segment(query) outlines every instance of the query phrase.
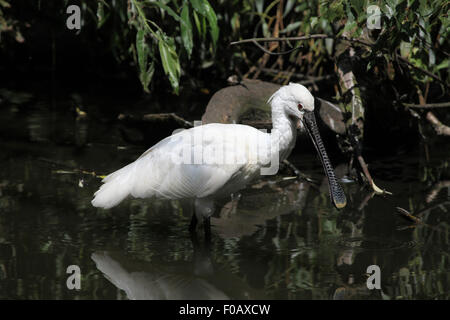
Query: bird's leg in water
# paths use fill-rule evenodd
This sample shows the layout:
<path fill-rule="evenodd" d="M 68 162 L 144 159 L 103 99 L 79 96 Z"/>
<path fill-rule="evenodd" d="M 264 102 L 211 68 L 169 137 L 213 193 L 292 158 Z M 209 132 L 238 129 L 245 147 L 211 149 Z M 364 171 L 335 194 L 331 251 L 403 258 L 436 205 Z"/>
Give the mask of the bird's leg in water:
<path fill-rule="evenodd" d="M 192 233 L 191 240 L 193 249 L 194 267 L 194 271 L 195 275 L 203 277 L 209 277 L 213 275 L 214 271 L 212 263 L 211 254 L 211 245 L 210 241 L 205 241 L 202 245 L 198 240 L 197 233 Z"/>
<path fill-rule="evenodd" d="M 210 216 L 206 217 L 203 217 L 204 232 L 205 236 L 205 240 L 208 242 L 210 242 L 211 238 L 211 231 Z"/>
<path fill-rule="evenodd" d="M 196 199 L 195 200 L 195 209 L 196 221 L 198 221 L 202 216 L 203 220 L 203 225 L 205 236 L 205 240 L 210 242 L 211 234 L 210 216 L 214 213 L 215 204 L 214 206 L 214 200 L 209 198 L 198 198 Z"/>
<path fill-rule="evenodd" d="M 189 230 L 191 234 L 196 232 L 197 222 L 197 218 L 195 212 L 192 215 L 191 222 L 190 220 Z"/>
<path fill-rule="evenodd" d="M 193 215 L 190 224 L 189 229 L 191 236 L 191 241 L 192 241 L 194 245 L 199 243 L 198 242 L 197 234 L 196 230 L 198 219 L 194 213 Z M 210 218 L 209 216 L 207 217 L 203 217 L 203 223 L 205 238 L 206 243 L 209 243 L 211 240 L 211 231 Z"/>

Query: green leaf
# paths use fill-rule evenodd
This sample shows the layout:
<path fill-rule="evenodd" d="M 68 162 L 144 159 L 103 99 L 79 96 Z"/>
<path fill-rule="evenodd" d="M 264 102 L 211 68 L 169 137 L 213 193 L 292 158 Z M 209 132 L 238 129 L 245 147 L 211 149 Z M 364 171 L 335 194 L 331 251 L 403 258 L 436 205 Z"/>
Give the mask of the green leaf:
<path fill-rule="evenodd" d="M 230 22 L 231 26 L 232 29 L 234 33 L 238 32 L 238 31 L 240 28 L 240 15 L 236 12 L 235 12 Z"/>
<path fill-rule="evenodd" d="M 353 31 L 357 26 L 357 22 L 355 21 L 350 21 L 350 20 L 345 24 L 344 31 Z"/>
<path fill-rule="evenodd" d="M 105 5 L 103 1 L 99 1 L 98 3 L 96 15 L 97 15 L 97 27 L 98 29 L 102 27 L 102 25 L 106 22 L 108 17 L 109 17 L 109 12 L 106 16 L 104 10 L 104 5 Z"/>
<path fill-rule="evenodd" d="M 181 30 L 181 36 L 183 43 L 184 46 L 187 52 L 189 57 L 190 57 L 192 52 L 193 46 L 193 37 L 192 26 L 189 15 L 189 9 L 188 2 L 186 2 L 183 6 L 181 14 L 180 26 Z"/>
<path fill-rule="evenodd" d="M 289 14 L 290 10 L 291 11 L 295 4 L 296 0 L 288 0 L 286 3 L 284 11 L 283 16 L 284 17 Z"/>
<path fill-rule="evenodd" d="M 165 11 L 177 21 L 180 21 L 180 17 L 175 11 L 165 4 L 160 1 L 152 1 L 147 3 L 151 4 L 149 5 L 154 5 L 159 7 L 160 8 Z"/>
<path fill-rule="evenodd" d="M 145 32 L 143 29 L 139 29 L 137 33 L 136 38 L 136 46 L 138 58 L 138 63 L 140 71 L 141 70 L 146 69 L 147 59 L 148 54 L 149 50 L 145 41 Z"/>
<path fill-rule="evenodd" d="M 169 78 L 169 80 L 176 94 L 178 94 L 179 89 L 180 67 L 178 56 L 175 49 L 175 45 L 173 39 L 165 37 L 159 41 L 159 50 L 161 59 L 165 73 Z"/>
<path fill-rule="evenodd" d="M 211 36 L 213 41 L 213 46 L 215 47 L 218 40 L 219 34 L 219 28 L 217 22 L 217 17 L 214 11 L 207 1 L 205 0 L 206 11 L 207 11 L 206 17 L 209 23 Z"/>
<path fill-rule="evenodd" d="M 208 21 L 211 37 L 213 42 L 213 46 L 215 49 L 219 34 L 219 30 L 217 22 L 217 17 L 213 9 L 207 0 L 191 0 L 190 2 L 195 10 L 197 12 L 201 15 L 205 17 Z"/>
<path fill-rule="evenodd" d="M 197 30 L 197 31 L 202 38 L 203 38 L 201 22 L 199 18 L 197 13 L 194 10 L 193 14 L 194 20 Z"/>
<path fill-rule="evenodd" d="M 204 0 L 191 0 L 190 2 L 194 9 L 200 14 L 204 16 L 206 15 L 206 13 L 205 9 L 203 5 L 204 5 Z"/>
<path fill-rule="evenodd" d="M 149 92 L 148 86 L 153 76 L 154 70 L 154 65 L 153 60 L 148 68 L 147 63 L 150 52 L 149 48 L 145 40 L 145 30 L 141 29 L 137 31 L 136 40 L 136 45 L 138 61 L 139 71 L 139 78 L 145 92 Z"/>
<path fill-rule="evenodd" d="M 5 8 L 10 8 L 11 6 L 9 3 L 3 0 L 0 0 L 0 6 L 4 7 Z"/>
<path fill-rule="evenodd" d="M 282 34 L 287 33 L 288 33 L 300 27 L 303 22 L 302 21 L 299 21 L 292 23 L 287 26 L 286 27 L 286 28 L 279 32 Z M 317 21 L 317 18 L 315 17 L 312 18 L 313 19 L 315 18 Z M 311 23 L 312 25 L 312 22 Z"/>
<path fill-rule="evenodd" d="M 155 70 L 154 65 L 154 61 L 153 61 L 149 64 L 149 68 L 148 69 L 141 72 L 140 73 L 140 80 L 143 86 L 144 90 L 144 91 L 148 93 L 149 91 L 148 87 L 153 77 L 154 71 Z"/>
<path fill-rule="evenodd" d="M 449 68 L 450 64 L 450 61 L 449 60 L 445 60 L 443 61 L 438 65 L 436 67 L 437 70 L 444 69 L 445 69 Z"/>

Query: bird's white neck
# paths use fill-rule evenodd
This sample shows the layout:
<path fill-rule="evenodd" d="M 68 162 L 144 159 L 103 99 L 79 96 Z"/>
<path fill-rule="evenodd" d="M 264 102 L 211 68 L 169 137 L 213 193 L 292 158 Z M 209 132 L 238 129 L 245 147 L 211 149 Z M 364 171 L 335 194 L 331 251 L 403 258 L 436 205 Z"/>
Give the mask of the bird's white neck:
<path fill-rule="evenodd" d="M 292 150 L 294 146 L 296 141 L 297 131 L 297 122 L 286 115 L 280 98 L 274 97 L 271 104 L 272 108 L 272 124 L 273 126 L 272 133 L 276 130 L 277 134 L 271 134 L 271 139 L 276 139 L 279 141 L 272 141 L 278 144 L 279 150 L 280 161 L 282 161 L 288 157 Z"/>

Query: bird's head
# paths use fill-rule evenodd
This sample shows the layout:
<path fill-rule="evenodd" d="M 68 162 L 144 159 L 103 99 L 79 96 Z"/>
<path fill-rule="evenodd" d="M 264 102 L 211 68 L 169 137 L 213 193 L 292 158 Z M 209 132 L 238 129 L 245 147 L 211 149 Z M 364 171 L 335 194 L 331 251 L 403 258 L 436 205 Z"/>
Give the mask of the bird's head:
<path fill-rule="evenodd" d="M 307 88 L 302 85 L 294 83 L 282 87 L 273 94 L 269 100 L 272 107 L 272 117 L 288 117 L 294 123 L 298 124 L 302 123 L 309 135 L 318 153 L 323 166 L 324 170 L 329 182 L 330 194 L 333 204 L 339 209 L 346 206 L 346 198 L 341 186 L 337 180 L 332 166 L 330 162 L 320 135 L 314 114 L 314 98 Z"/>
<path fill-rule="evenodd" d="M 269 103 L 271 103 L 272 107 L 276 111 L 281 111 L 285 113 L 290 119 L 296 121 L 303 120 L 303 114 L 314 111 L 314 98 L 307 88 L 300 84 L 294 83 L 289 83 L 291 84 L 282 87 L 273 94 L 269 100 Z"/>

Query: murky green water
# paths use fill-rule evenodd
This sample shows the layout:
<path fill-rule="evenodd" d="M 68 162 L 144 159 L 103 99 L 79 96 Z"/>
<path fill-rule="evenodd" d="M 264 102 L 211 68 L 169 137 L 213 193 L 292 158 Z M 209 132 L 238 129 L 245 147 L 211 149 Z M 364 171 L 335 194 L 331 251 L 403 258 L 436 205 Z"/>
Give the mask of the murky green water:
<path fill-rule="evenodd" d="M 106 174 L 135 159 L 146 148 L 127 145 L 114 122 L 101 121 L 89 111 L 88 117 L 76 119 L 76 113 L 53 111 L 44 103 L 35 102 L 25 110 L 5 100 L 0 107 L 0 299 L 125 299 L 130 298 L 167 299 L 256 299 L 446 299 L 450 298 L 449 231 L 450 198 L 449 149 L 445 144 L 418 145 L 417 149 L 404 154 L 370 161 L 372 173 L 378 185 L 392 192 L 393 196 L 374 196 L 366 189 L 351 181 L 344 185 L 348 199 L 348 206 L 339 212 L 331 206 L 321 166 L 314 154 L 293 157 L 293 161 L 306 174 L 315 179 L 315 183 L 289 179 L 287 174 L 262 180 L 242 192 L 236 201 L 222 201 L 212 223 L 213 235 L 211 244 L 206 246 L 201 236 L 193 242 L 187 229 L 193 209 L 192 203 L 175 201 L 128 200 L 112 210 L 98 210 L 89 205 L 93 194 L 100 184 L 100 179 L 87 173 Z M 81 290 L 68 290 L 66 268 L 71 265 L 79 265 L 81 272 Z M 379 265 L 382 290 L 368 290 L 366 268 L 371 265 Z M 422 223 L 415 225 L 395 212 L 397 206 L 406 209 L 421 219 Z M 345 164 L 337 169 L 340 176 L 345 172 Z"/>

